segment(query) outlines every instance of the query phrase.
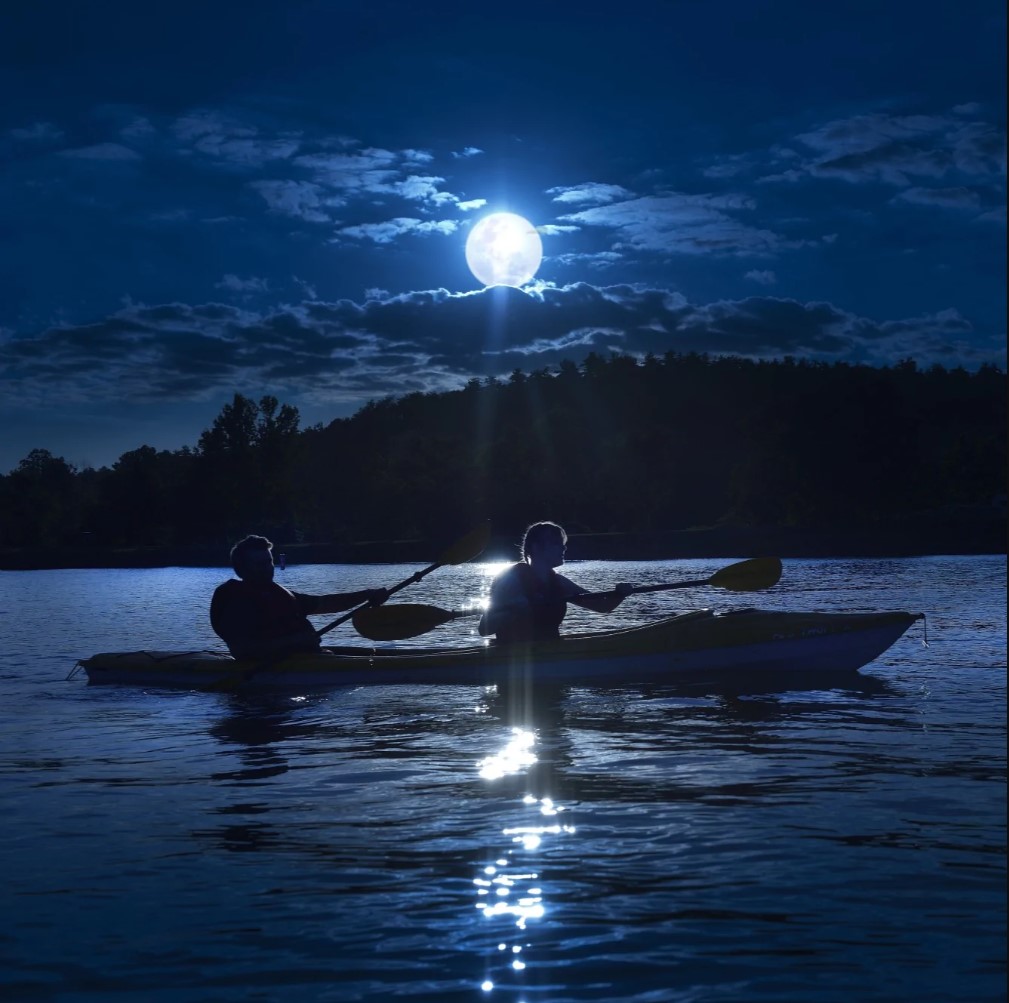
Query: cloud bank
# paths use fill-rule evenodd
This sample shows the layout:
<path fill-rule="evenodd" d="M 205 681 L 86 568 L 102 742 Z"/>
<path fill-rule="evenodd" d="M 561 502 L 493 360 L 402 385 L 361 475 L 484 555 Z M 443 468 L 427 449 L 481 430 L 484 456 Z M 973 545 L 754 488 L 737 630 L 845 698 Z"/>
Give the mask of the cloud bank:
<path fill-rule="evenodd" d="M 980 343 L 971 323 L 953 308 L 924 316 L 881 321 L 859 316 L 827 303 L 763 296 L 704 304 L 689 304 L 682 295 L 662 289 L 578 284 L 562 287 L 541 284 L 524 290 L 497 288 L 463 295 L 436 290 L 332 302 L 306 301 L 261 312 L 224 304 L 144 306 L 132 304 L 94 324 L 52 328 L 36 337 L 9 337 L 0 344 L 0 385 L 8 399 L 16 392 L 19 407 L 45 409 L 55 401 L 89 403 L 106 400 L 113 385 L 120 400 L 211 400 L 239 391 L 254 395 L 268 391 L 296 403 L 301 399 L 332 403 L 335 417 L 387 394 L 454 389 L 472 378 L 555 366 L 563 359 L 581 360 L 590 352 L 635 355 L 695 352 L 770 360 L 788 355 L 826 362 L 890 364 L 912 355 L 921 365 L 994 362 L 1005 368 L 1005 342 Z M 244 286 L 253 281 L 226 275 L 224 284 Z"/>

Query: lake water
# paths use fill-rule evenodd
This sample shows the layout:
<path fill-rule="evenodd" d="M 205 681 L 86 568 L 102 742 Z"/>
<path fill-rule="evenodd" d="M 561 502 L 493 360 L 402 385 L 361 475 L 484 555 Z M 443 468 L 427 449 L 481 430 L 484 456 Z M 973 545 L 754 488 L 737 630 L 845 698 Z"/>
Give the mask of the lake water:
<path fill-rule="evenodd" d="M 76 660 L 99 651 L 220 647 L 206 620 L 210 592 L 227 575 L 223 569 L 0 571 L 0 605 L 5 641 L 0 667 L 0 861 L 0 998 L 6 1001 L 481 1001 L 485 1003 L 699 1003 L 703 1001 L 1002 1001 L 1006 991 L 1006 558 L 997 557 L 786 561 L 782 583 L 766 593 L 739 597 L 706 588 L 631 597 L 607 618 L 574 612 L 571 627 L 643 622 L 660 613 L 705 606 L 841 610 L 903 609 L 927 613 L 927 648 L 921 622 L 847 685 L 739 695 L 660 687 L 571 690 L 538 707 L 517 709 L 483 688 L 372 687 L 265 697 L 88 686 L 82 674 L 66 679 Z M 729 562 L 570 563 L 566 573 L 590 588 L 706 577 Z M 495 567 L 476 564 L 438 570 L 397 598 L 456 608 L 484 597 Z M 277 580 L 307 592 L 396 584 L 415 566 L 289 567 Z M 471 643 L 473 621 L 462 619 L 427 636 L 430 644 Z M 353 641 L 351 629 L 330 633 L 333 644 Z"/>

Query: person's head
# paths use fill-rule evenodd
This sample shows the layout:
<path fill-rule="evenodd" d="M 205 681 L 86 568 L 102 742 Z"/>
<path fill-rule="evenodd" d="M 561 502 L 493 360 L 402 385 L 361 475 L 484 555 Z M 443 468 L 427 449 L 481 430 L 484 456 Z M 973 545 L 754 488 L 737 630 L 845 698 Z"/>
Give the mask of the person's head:
<path fill-rule="evenodd" d="M 556 567 L 564 563 L 564 556 L 567 540 L 567 534 L 561 526 L 548 520 L 530 525 L 527 529 L 522 540 L 521 550 L 522 560 L 531 563 L 545 562 L 551 567 Z"/>
<path fill-rule="evenodd" d="M 272 553 L 272 542 L 263 536 L 250 535 L 235 544 L 230 553 L 233 568 L 238 577 L 244 580 L 272 580 L 274 568 Z"/>

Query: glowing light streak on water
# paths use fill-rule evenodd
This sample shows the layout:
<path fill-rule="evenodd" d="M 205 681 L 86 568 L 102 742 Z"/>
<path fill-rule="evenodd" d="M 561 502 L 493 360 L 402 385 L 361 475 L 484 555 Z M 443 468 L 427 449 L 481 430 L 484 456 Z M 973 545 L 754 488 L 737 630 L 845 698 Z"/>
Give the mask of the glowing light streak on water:
<path fill-rule="evenodd" d="M 535 743 L 535 734 L 520 728 L 512 729 L 513 739 L 499 752 L 483 760 L 478 763 L 480 777 L 489 780 L 499 779 L 507 775 L 517 773 L 537 763 L 537 757 L 532 749 Z"/>
<path fill-rule="evenodd" d="M 540 851 L 545 839 L 576 833 L 574 826 L 551 821 L 565 809 L 549 797 L 537 798 L 528 793 L 521 800 L 526 810 L 535 810 L 540 817 L 551 819 L 550 823 L 510 826 L 500 831 L 516 845 L 508 854 L 483 867 L 473 883 L 477 890 L 476 908 L 480 910 L 485 921 L 497 923 L 508 920 L 523 935 L 529 934 L 530 924 L 548 915 L 539 871 L 531 868 L 525 870 L 512 855 Z M 506 939 L 495 941 L 495 953 L 510 976 L 521 978 L 531 962 L 523 954 L 532 946 L 529 942 L 513 943 Z M 502 976 L 497 983 L 489 976 L 480 986 L 486 993 L 496 988 L 506 989 Z M 511 984 L 506 988 L 520 991 L 522 986 Z"/>

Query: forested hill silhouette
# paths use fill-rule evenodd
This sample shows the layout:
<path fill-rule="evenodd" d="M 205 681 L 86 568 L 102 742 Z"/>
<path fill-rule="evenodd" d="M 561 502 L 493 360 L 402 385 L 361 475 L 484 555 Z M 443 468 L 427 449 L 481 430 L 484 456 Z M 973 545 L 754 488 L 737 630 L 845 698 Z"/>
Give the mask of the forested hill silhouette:
<path fill-rule="evenodd" d="M 528 522 L 552 517 L 573 533 L 573 556 L 634 557 L 1005 552 L 1006 376 L 997 368 L 920 370 L 911 359 L 887 368 L 784 360 L 772 362 L 669 353 L 662 357 L 590 356 L 581 363 L 469 383 L 462 390 L 377 399 L 349 418 L 300 430 L 298 410 L 267 395 L 257 402 L 237 393 L 193 448 L 159 452 L 146 445 L 126 453 L 110 468 L 78 470 L 43 449 L 34 450 L 0 482 L 0 566 L 25 567 L 115 563 L 224 564 L 227 547 L 246 532 L 264 532 L 290 553 L 306 559 L 431 560 L 431 541 L 449 541 L 485 518 L 510 543 Z"/>

